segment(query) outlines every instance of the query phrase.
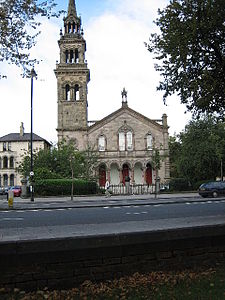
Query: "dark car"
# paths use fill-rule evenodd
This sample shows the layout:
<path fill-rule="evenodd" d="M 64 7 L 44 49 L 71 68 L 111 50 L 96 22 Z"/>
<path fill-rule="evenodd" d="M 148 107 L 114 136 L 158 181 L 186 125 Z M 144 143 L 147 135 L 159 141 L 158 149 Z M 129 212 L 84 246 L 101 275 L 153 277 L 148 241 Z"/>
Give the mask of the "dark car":
<path fill-rule="evenodd" d="M 218 197 L 220 195 L 225 195 L 225 182 L 223 181 L 211 181 L 213 182 L 203 183 L 199 188 L 199 195 L 201 195 L 202 197 L 206 197 L 210 196 L 213 197 Z"/>

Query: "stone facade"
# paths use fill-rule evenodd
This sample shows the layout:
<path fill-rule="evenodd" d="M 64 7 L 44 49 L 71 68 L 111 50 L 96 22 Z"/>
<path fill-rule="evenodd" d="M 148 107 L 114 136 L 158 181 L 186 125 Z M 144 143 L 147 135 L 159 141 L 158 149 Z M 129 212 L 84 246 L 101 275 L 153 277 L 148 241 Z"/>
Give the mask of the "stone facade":
<path fill-rule="evenodd" d="M 128 106 L 126 89 L 122 90 L 122 107 L 108 116 L 99 121 L 92 123 L 88 121 L 87 85 L 90 79 L 90 73 L 85 58 L 86 45 L 81 27 L 81 19 L 77 17 L 76 6 L 74 0 L 69 0 L 68 13 L 66 18 L 64 18 L 64 34 L 61 30 L 59 43 L 60 53 L 60 61 L 56 66 L 55 72 L 57 80 L 58 92 L 58 141 L 73 141 L 78 150 L 84 150 L 88 145 L 94 147 L 99 153 L 99 163 L 96 173 L 99 179 L 100 186 L 104 186 L 106 180 L 108 179 L 111 185 L 125 184 L 125 177 L 129 177 L 132 184 L 145 184 L 149 185 L 155 182 L 156 177 L 160 177 L 162 183 L 167 183 L 170 176 L 168 140 L 168 133 L 167 116 L 164 114 L 160 120 L 152 120 L 135 111 Z M 161 166 L 159 171 L 154 170 L 154 161 L 153 157 L 156 149 L 159 151 L 161 159 Z"/>
<path fill-rule="evenodd" d="M 30 143 L 30 133 L 24 133 L 23 123 L 21 123 L 20 129 L 20 133 L 12 133 L 2 137 L 0 137 L 0 186 L 8 186 L 21 185 L 22 176 L 18 173 L 17 168 L 21 162 L 25 154 L 29 151 Z M 41 150 L 39 149 L 44 149 L 50 147 L 50 143 L 45 140 L 37 135 L 33 133 L 33 152 Z"/>

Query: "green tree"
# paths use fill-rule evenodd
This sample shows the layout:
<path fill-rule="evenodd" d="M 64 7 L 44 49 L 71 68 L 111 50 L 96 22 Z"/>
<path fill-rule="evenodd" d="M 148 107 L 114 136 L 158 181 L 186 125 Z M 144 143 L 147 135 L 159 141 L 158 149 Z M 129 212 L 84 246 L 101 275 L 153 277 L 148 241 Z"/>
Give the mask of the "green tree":
<path fill-rule="evenodd" d="M 181 144 L 178 137 L 175 135 L 176 136 L 169 137 L 169 149 L 170 167 L 170 176 L 173 178 L 177 178 L 181 175 L 178 173 L 178 169 L 177 162 L 180 156 L 181 150 Z"/>
<path fill-rule="evenodd" d="M 72 143 L 68 143 L 62 142 L 57 147 L 55 146 L 50 149 L 42 149 L 38 151 L 33 153 L 33 160 L 34 180 L 45 179 L 75 178 L 94 179 L 94 170 L 96 166 L 97 162 L 98 156 L 92 147 L 88 146 L 86 150 L 82 151 L 78 151 Z M 29 176 L 30 170 L 30 153 L 26 152 L 21 163 L 18 168 L 19 173 L 25 177 Z"/>
<path fill-rule="evenodd" d="M 221 160 L 225 162 L 225 128 L 223 122 L 218 122 L 214 117 L 206 117 L 199 120 L 192 120 L 186 127 L 184 132 L 180 133 L 177 150 L 175 151 L 176 155 L 172 156 L 172 163 L 177 168 L 176 173 L 179 177 L 185 178 L 193 184 L 199 181 L 204 180 L 215 179 L 216 177 L 220 177 L 221 168 Z"/>
<path fill-rule="evenodd" d="M 160 33 L 152 34 L 149 40 L 149 44 L 145 43 L 149 51 L 153 53 L 154 57 L 158 62 L 155 67 L 164 79 L 159 83 L 158 90 L 164 91 L 164 103 L 167 97 L 174 93 L 179 95 L 182 103 L 186 105 L 187 109 L 195 115 L 200 115 L 205 112 L 217 112 L 220 117 L 224 118 L 225 108 L 225 28 L 225 0 L 171 0 L 169 5 L 165 9 L 157 11 L 159 16 L 154 23 L 160 28 Z"/>
<path fill-rule="evenodd" d="M 30 50 L 36 43 L 36 38 L 40 33 L 39 28 L 41 24 L 41 17 L 58 17 L 61 13 L 54 10 L 56 6 L 54 0 L 45 1 L 41 2 L 37 0 L 5 0 L 0 2 L 0 62 L 6 61 L 11 64 L 14 64 L 22 68 L 24 76 L 28 71 L 38 60 L 30 58 Z M 0 79 L 2 75 L 0 72 Z"/>

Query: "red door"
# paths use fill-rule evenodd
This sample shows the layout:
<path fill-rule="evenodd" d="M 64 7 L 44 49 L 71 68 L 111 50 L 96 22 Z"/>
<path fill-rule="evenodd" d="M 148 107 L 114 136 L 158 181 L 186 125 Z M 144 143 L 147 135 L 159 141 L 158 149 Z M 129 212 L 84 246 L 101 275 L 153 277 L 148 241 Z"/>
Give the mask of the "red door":
<path fill-rule="evenodd" d="M 99 184 L 101 187 L 105 187 L 106 179 L 106 171 L 104 167 L 100 167 L 99 170 Z"/>
<path fill-rule="evenodd" d="M 150 164 L 147 164 L 146 173 L 146 182 L 148 185 L 152 184 L 152 168 Z"/>
<path fill-rule="evenodd" d="M 129 176 L 129 169 L 128 165 L 124 164 L 126 165 L 123 165 L 123 171 L 122 169 L 123 178 L 123 183 L 125 186 L 125 177 L 128 176 Z"/>

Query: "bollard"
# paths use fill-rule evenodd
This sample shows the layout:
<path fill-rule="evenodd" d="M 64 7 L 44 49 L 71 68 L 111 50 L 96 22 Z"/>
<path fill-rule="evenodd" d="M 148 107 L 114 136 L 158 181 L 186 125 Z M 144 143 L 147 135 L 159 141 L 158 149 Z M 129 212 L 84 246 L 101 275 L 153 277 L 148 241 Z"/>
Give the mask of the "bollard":
<path fill-rule="evenodd" d="M 13 190 L 8 190 L 8 204 L 9 208 L 13 208 L 14 195 Z"/>

